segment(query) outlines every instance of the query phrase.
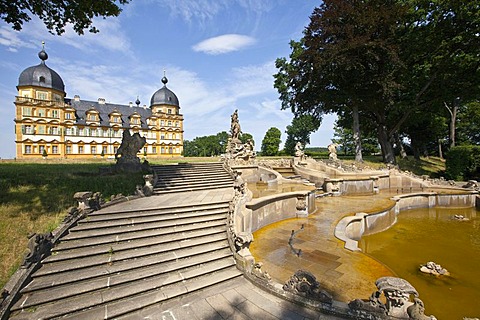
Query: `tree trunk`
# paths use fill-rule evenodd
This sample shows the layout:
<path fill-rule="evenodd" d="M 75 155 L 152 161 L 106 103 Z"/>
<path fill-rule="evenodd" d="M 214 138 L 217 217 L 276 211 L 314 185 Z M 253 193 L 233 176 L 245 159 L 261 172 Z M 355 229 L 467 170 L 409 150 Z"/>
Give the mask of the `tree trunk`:
<path fill-rule="evenodd" d="M 420 150 L 419 146 L 413 138 L 411 141 L 411 146 L 413 153 L 415 161 L 416 160 L 420 160 Z"/>
<path fill-rule="evenodd" d="M 388 135 L 388 131 L 385 124 L 385 116 L 381 114 L 377 114 L 378 124 L 378 130 L 377 128 L 378 136 L 378 140 L 381 147 L 382 154 L 384 163 L 396 164 L 393 147 L 389 136 Z"/>
<path fill-rule="evenodd" d="M 443 159 L 442 144 L 442 139 L 438 139 L 438 144 L 439 158 L 442 159 Z"/>
<path fill-rule="evenodd" d="M 444 103 L 445 107 L 446 107 L 450 114 L 450 134 L 449 132 L 450 148 L 451 148 L 455 146 L 455 141 L 456 123 L 456 119 L 459 107 L 459 102 L 457 98 L 453 103 L 453 105 L 451 109 L 445 101 Z"/>
<path fill-rule="evenodd" d="M 363 164 L 362 149 L 360 133 L 360 129 L 359 116 L 358 106 L 355 104 L 353 107 L 353 136 L 355 144 L 355 161 Z"/>

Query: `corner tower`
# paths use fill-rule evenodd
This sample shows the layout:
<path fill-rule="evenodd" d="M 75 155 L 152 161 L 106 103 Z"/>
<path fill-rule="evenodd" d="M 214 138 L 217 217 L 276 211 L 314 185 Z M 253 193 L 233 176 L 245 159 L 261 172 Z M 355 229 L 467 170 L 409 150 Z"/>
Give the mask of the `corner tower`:
<path fill-rule="evenodd" d="M 41 61 L 40 64 L 26 68 L 20 74 L 17 87 L 18 93 L 15 100 L 16 111 L 15 122 L 16 148 L 16 158 L 24 158 L 41 157 L 42 155 L 49 154 L 61 155 L 63 151 L 63 142 L 60 133 L 61 118 L 64 107 L 64 101 L 66 96 L 64 83 L 59 74 L 45 64 L 48 56 L 44 48 L 44 43 L 42 43 L 42 50 L 37 54 Z"/>
<path fill-rule="evenodd" d="M 164 76 L 162 79 L 163 87 L 156 91 L 152 96 L 150 102 L 150 107 L 152 111 L 152 116 L 155 117 L 156 125 L 158 129 L 157 143 L 161 149 L 161 153 L 173 156 L 180 156 L 183 151 L 183 115 L 180 114 L 180 106 L 179 101 L 174 92 L 167 88 L 168 79 Z"/>

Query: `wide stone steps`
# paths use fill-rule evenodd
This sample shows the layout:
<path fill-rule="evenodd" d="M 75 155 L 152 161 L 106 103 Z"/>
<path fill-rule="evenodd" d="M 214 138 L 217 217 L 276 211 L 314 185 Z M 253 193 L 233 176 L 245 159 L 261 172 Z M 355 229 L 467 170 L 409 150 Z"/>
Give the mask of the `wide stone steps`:
<path fill-rule="evenodd" d="M 103 219 L 91 219 L 91 217 L 87 223 L 81 223 L 75 228 L 75 232 L 97 229 L 128 226 L 142 225 L 146 225 L 149 223 L 157 223 L 161 222 L 176 225 L 191 223 L 192 219 L 207 219 L 211 216 L 222 214 L 225 214 L 227 208 L 223 207 L 224 208 L 215 209 L 207 211 L 197 211 L 187 212 L 182 214 L 178 213 L 165 215 L 157 215 L 159 214 L 142 216 L 130 215 L 126 215 L 123 217 L 116 217 L 116 218 L 107 220 Z M 216 219 L 213 216 L 212 219 Z"/>
<path fill-rule="evenodd" d="M 216 251 L 230 253 L 228 241 L 224 240 L 217 241 L 179 249 L 162 253 L 115 261 L 110 263 L 103 263 L 89 267 L 81 266 L 73 269 L 71 265 L 69 269 L 63 268 L 47 268 L 55 265 L 51 264 L 45 267 L 42 273 L 35 273 L 32 281 L 21 291 L 25 293 L 40 290 L 47 288 L 73 283 L 83 280 L 87 280 L 121 272 L 128 270 L 133 270 L 154 265 L 157 266 L 163 263 L 173 262 L 183 258 L 194 257 L 198 255 Z"/>
<path fill-rule="evenodd" d="M 219 200 L 207 202 L 212 196 L 204 197 L 212 192 L 202 190 L 225 188 L 214 192 L 214 198 L 219 199 L 232 194 L 233 180 L 219 163 L 189 165 L 185 164 L 164 166 L 155 168 L 161 182 L 154 190 L 156 194 L 201 190 L 185 202 L 185 196 L 167 195 L 159 201 L 154 197 L 144 202 L 145 207 L 138 209 L 135 203 L 124 205 L 120 204 L 91 213 L 81 220 L 62 237 L 52 250 L 51 255 L 44 259 L 40 268 L 32 276 L 32 280 L 21 292 L 21 296 L 11 309 L 11 319 L 112 319 L 133 314 L 137 311 L 169 299 L 181 296 L 242 275 L 236 267 L 228 240 L 226 223 L 229 207 L 229 200 Z"/>
<path fill-rule="evenodd" d="M 163 194 L 175 192 L 184 192 L 202 190 L 207 190 L 221 188 L 229 188 L 233 187 L 233 179 L 223 167 L 222 163 L 197 163 L 193 164 L 185 164 L 158 166 L 154 166 L 153 169 L 157 175 L 158 180 L 154 188 L 154 194 Z"/>
<path fill-rule="evenodd" d="M 192 292 L 211 285 L 220 282 L 239 276 L 240 272 L 236 269 L 234 259 L 230 258 L 203 263 L 201 267 L 193 266 L 180 271 L 169 272 L 125 283 L 111 283 L 111 278 L 104 279 L 103 289 L 91 290 L 85 285 L 85 292 L 77 293 L 67 298 L 63 297 L 53 301 L 45 296 L 30 299 L 28 294 L 13 307 L 12 311 L 23 311 L 16 317 L 15 313 L 10 319 L 47 319 L 61 317 L 69 315 L 68 319 L 112 319 L 119 316 L 186 293 Z M 47 303 L 41 303 L 43 297 Z M 91 286 L 99 286 L 99 284 L 91 284 Z"/>
<path fill-rule="evenodd" d="M 228 202 L 222 201 L 224 202 L 214 202 L 197 204 L 193 204 L 170 206 L 159 208 L 155 208 L 139 210 L 135 209 L 118 211 L 109 211 L 108 208 L 100 211 L 96 211 L 89 214 L 87 219 L 79 221 L 79 224 L 100 221 L 108 221 L 125 218 L 128 219 L 143 217 L 163 215 L 167 220 L 169 215 L 175 217 L 179 215 L 185 216 L 189 214 L 194 215 L 202 215 L 202 212 L 220 209 L 228 209 Z"/>
<path fill-rule="evenodd" d="M 227 237 L 225 233 L 217 233 L 219 234 L 205 236 L 178 242 L 174 242 L 136 249 L 128 250 L 112 254 L 98 255 L 91 257 L 85 257 L 72 260 L 63 260 L 52 263 L 47 263 L 33 275 L 34 277 L 54 274 L 72 270 L 76 270 L 99 266 L 109 266 L 117 262 L 127 260 L 133 260 L 142 258 L 155 260 L 156 259 L 162 259 L 166 256 L 175 258 L 178 252 L 190 252 L 194 255 L 199 246 L 214 243 L 219 243 L 223 241 L 227 241 Z"/>
<path fill-rule="evenodd" d="M 60 285 L 56 283 L 52 286 L 41 287 L 36 290 L 24 290 L 24 299 L 21 303 L 23 308 L 27 308 L 38 305 L 97 290 L 110 288 L 118 285 L 132 283 L 136 281 L 144 280 L 148 278 L 153 281 L 157 277 L 163 276 L 171 277 L 174 271 L 188 272 L 193 267 L 198 267 L 198 265 L 206 265 L 209 263 L 224 263 L 228 261 L 228 267 L 232 262 L 231 254 L 228 249 L 205 253 L 194 256 L 141 268 L 131 268 L 118 272 L 110 272 L 100 277 L 87 279 L 81 279 L 75 282 L 71 282 Z M 225 261 L 221 262 L 225 257 Z"/>
<path fill-rule="evenodd" d="M 220 214 L 215 216 L 215 219 L 208 219 L 208 217 L 201 217 L 193 223 L 176 225 L 163 221 L 146 224 L 116 227 L 109 229 L 96 229 L 79 232 L 73 232 L 66 236 L 63 242 L 83 239 L 90 239 L 85 241 L 92 245 L 111 242 L 130 241 L 156 235 L 166 235 L 174 233 L 193 231 L 198 229 L 224 225 L 222 218 L 225 218 L 225 214 Z M 63 244 L 61 243 L 56 250 L 63 250 Z"/>
<path fill-rule="evenodd" d="M 90 246 L 69 249 L 62 251 L 62 254 L 56 254 L 58 251 L 54 248 L 53 254 L 45 259 L 43 263 L 49 263 L 62 260 L 75 259 L 86 256 L 99 255 L 113 255 L 119 252 L 129 250 L 137 250 L 144 247 L 151 247 L 172 242 L 179 242 L 198 237 L 210 236 L 219 233 L 225 232 L 226 228 L 223 221 L 221 222 L 204 224 L 209 227 L 207 228 L 198 229 L 187 232 L 174 232 L 163 235 L 137 239 L 133 241 L 122 241 Z"/>

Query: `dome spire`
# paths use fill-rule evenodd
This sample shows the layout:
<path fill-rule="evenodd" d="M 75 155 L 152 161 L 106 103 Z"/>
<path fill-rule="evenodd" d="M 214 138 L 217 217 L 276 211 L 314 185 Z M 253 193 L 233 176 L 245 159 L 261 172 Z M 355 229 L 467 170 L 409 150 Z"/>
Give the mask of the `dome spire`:
<path fill-rule="evenodd" d="M 164 75 L 162 79 L 161 80 L 165 87 L 166 87 L 167 82 L 168 84 L 168 78 L 167 80 L 165 73 L 166 75 L 166 71 L 164 69 Z"/>
<path fill-rule="evenodd" d="M 48 58 L 48 54 L 45 51 L 45 43 L 46 42 L 42 41 L 42 50 L 38 53 L 38 57 L 43 61 L 40 63 L 45 64 L 45 62 Z"/>

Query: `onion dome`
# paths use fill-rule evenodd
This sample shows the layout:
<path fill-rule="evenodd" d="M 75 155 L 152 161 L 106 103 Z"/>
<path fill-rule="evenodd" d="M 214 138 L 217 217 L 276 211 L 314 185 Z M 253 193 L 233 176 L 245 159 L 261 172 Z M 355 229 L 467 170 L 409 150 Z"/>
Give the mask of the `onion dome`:
<path fill-rule="evenodd" d="M 177 96 L 170 90 L 166 87 L 167 82 L 168 84 L 168 79 L 164 76 L 161 81 L 164 85 L 164 86 L 155 92 L 152 97 L 151 100 L 150 106 L 159 105 L 170 105 L 174 106 L 179 107 L 179 102 Z"/>
<path fill-rule="evenodd" d="M 62 79 L 57 72 L 47 66 L 44 62 L 48 59 L 48 55 L 43 48 L 38 54 L 41 61 L 40 65 L 33 66 L 26 69 L 20 74 L 17 88 L 23 86 L 35 86 L 58 90 L 58 91 L 65 92 L 65 88 L 64 83 Z"/>

